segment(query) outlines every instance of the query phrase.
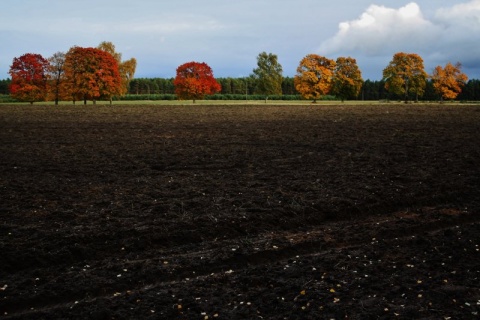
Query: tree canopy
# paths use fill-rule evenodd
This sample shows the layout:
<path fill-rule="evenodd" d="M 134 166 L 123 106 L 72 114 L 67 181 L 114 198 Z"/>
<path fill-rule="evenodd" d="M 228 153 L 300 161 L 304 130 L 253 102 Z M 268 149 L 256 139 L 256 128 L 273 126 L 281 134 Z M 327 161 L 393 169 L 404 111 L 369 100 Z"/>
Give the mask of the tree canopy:
<path fill-rule="evenodd" d="M 297 69 L 297 73 L 294 80 L 296 90 L 306 99 L 313 99 L 314 102 L 330 92 L 332 88 L 334 69 L 336 64 L 335 61 L 316 54 L 309 54 L 302 59 Z"/>
<path fill-rule="evenodd" d="M 48 61 L 39 54 L 28 53 L 14 59 L 9 71 L 12 79 L 9 88 L 12 97 L 21 101 L 26 101 L 32 104 L 36 101 L 44 101 L 47 96 L 47 89 L 48 71 L 49 65 Z"/>
<path fill-rule="evenodd" d="M 283 70 L 281 65 L 278 61 L 277 55 L 270 53 L 263 52 L 258 55 L 257 60 L 257 67 L 253 71 L 253 76 L 256 81 L 257 86 L 256 89 L 257 92 L 265 95 L 267 100 L 269 95 L 282 95 L 282 90 Z"/>
<path fill-rule="evenodd" d="M 58 52 L 48 59 L 49 63 L 49 69 L 48 67 L 50 81 L 49 82 L 49 92 L 55 101 L 55 105 L 58 105 L 59 99 L 64 95 L 64 91 L 62 86 L 64 85 L 64 67 L 66 55 L 62 52 Z"/>
<path fill-rule="evenodd" d="M 463 86 L 467 83 L 468 78 L 465 74 L 461 72 L 461 63 L 454 65 L 449 62 L 445 67 L 437 66 L 434 70 L 432 75 L 433 85 L 436 92 L 440 95 L 441 99 L 452 100 L 456 98 L 461 92 Z"/>
<path fill-rule="evenodd" d="M 334 94 L 342 100 L 356 98 L 359 94 L 363 84 L 362 74 L 357 64 L 355 59 L 350 57 L 339 57 L 336 61 L 336 65 L 334 71 L 333 84 L 332 93 Z"/>
<path fill-rule="evenodd" d="M 428 76 L 424 69 L 423 59 L 417 54 L 399 52 L 394 55 L 392 60 L 389 64 L 383 71 L 383 78 L 385 81 L 385 88 L 394 93 L 404 96 L 405 102 L 408 102 L 409 94 L 414 94 L 416 98 L 423 95 L 425 91 L 426 83 Z"/>
<path fill-rule="evenodd" d="M 179 99 L 184 100 L 191 99 L 194 101 L 203 99 L 205 95 L 210 95 L 220 91 L 221 87 L 219 83 L 214 78 L 212 69 L 205 63 L 193 62 L 188 62 L 178 67 L 176 71 L 176 77 L 174 81 L 175 91 Z"/>
<path fill-rule="evenodd" d="M 18 100 L 34 102 L 48 99 L 54 100 L 56 105 L 60 99 L 70 99 L 74 101 L 82 99 L 86 102 L 87 98 L 95 101 L 99 99 L 110 99 L 114 96 L 123 95 L 128 92 L 129 82 L 133 78 L 136 67 L 136 62 L 135 58 L 125 61 L 121 61 L 121 54 L 115 52 L 115 46 L 110 42 L 102 42 L 98 48 L 85 48 L 74 46 L 67 53 L 57 52 L 47 60 L 40 55 L 28 53 L 14 59 L 10 69 L 12 80 L 9 84 L 9 91 L 12 97 Z"/>
<path fill-rule="evenodd" d="M 114 57 L 117 62 L 118 66 L 119 73 L 122 80 L 122 85 L 120 94 L 123 95 L 128 92 L 129 85 L 130 81 L 134 78 L 134 75 L 136 70 L 137 62 L 135 58 L 130 59 L 122 62 L 122 54 L 115 51 L 115 46 L 112 42 L 102 41 L 97 48 L 109 53 Z"/>
<path fill-rule="evenodd" d="M 118 68 L 118 64 L 115 58 L 108 52 L 95 48 L 84 48 L 75 46 L 70 49 L 66 55 L 65 65 L 66 89 L 74 101 L 78 99 L 82 99 L 86 102 L 87 99 L 96 100 L 100 98 L 104 98 L 111 99 L 113 95 L 121 94 L 122 90 L 122 80 Z"/>

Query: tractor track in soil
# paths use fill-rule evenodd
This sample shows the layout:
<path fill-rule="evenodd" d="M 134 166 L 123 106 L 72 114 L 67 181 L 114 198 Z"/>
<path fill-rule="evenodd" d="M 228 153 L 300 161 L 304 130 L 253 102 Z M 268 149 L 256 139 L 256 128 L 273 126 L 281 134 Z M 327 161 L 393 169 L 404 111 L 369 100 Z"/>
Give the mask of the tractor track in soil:
<path fill-rule="evenodd" d="M 449 210 L 445 212 L 436 213 L 437 217 L 433 222 L 430 217 L 422 219 L 419 214 L 399 212 L 389 218 L 383 217 L 370 218 L 365 221 L 348 221 L 327 223 L 323 226 L 306 232 L 278 234 L 258 237 L 249 240 L 251 246 L 255 247 L 254 252 L 238 254 L 232 252 L 231 256 L 210 261 L 210 255 L 221 247 L 233 248 L 237 251 L 242 249 L 232 240 L 216 243 L 209 248 L 210 244 L 203 244 L 203 250 L 186 252 L 175 255 L 166 255 L 162 258 L 156 258 L 119 262 L 119 269 L 126 266 L 129 268 L 137 264 L 162 264 L 167 258 L 177 262 L 173 265 L 167 265 L 162 275 L 156 275 L 163 280 L 157 282 L 146 284 L 123 291 L 119 288 L 112 287 L 106 294 L 92 295 L 84 291 L 74 293 L 69 297 L 44 297 L 24 301 L 22 306 L 18 305 L 8 311 L 19 315 L 33 315 L 44 310 L 67 309 L 79 303 L 89 304 L 102 299 L 113 299 L 111 297 L 126 296 L 131 292 L 142 292 L 152 290 L 179 282 L 187 278 L 192 280 L 207 281 L 209 277 L 221 275 L 234 270 L 238 272 L 253 267 L 270 265 L 280 263 L 299 256 L 322 256 L 333 250 L 347 249 L 354 250 L 370 244 L 380 238 L 387 247 L 392 240 L 401 241 L 413 238 L 420 235 L 426 238 L 430 234 L 462 227 L 461 226 L 480 223 L 480 215 L 469 215 Z M 340 229 L 351 235 L 361 234 L 363 238 L 336 240 L 334 234 L 340 234 Z M 189 264 L 193 260 L 202 262 L 194 266 L 182 267 Z M 94 261 L 99 265 L 107 265 L 108 263 L 100 261 Z M 432 208 L 425 208 L 430 214 L 434 214 Z M 442 214 L 455 218 L 442 219 Z M 273 243 L 281 243 L 281 247 L 270 245 Z M 405 226 L 398 228 L 404 221 Z"/>

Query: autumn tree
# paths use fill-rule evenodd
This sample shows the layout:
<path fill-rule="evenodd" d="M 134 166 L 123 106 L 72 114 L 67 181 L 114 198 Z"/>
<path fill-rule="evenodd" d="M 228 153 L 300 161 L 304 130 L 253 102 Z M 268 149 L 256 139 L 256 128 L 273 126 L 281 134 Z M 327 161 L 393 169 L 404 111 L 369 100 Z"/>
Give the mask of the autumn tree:
<path fill-rule="evenodd" d="M 336 65 L 335 61 L 316 54 L 309 54 L 302 59 L 297 69 L 297 73 L 294 78 L 295 89 L 306 99 L 312 99 L 314 103 L 323 96 L 329 94 L 332 88 L 335 66 Z"/>
<path fill-rule="evenodd" d="M 64 70 L 65 68 L 66 88 L 74 102 L 78 99 L 83 99 L 85 104 L 88 99 L 95 101 L 102 98 L 111 100 L 114 95 L 119 95 L 122 91 L 122 80 L 118 68 L 118 64 L 115 58 L 109 53 L 96 48 L 84 48 L 75 46 L 70 49 L 66 55 Z"/>
<path fill-rule="evenodd" d="M 392 60 L 389 64 L 383 71 L 383 79 L 385 82 L 385 88 L 393 93 L 404 96 L 406 104 L 408 102 L 409 94 L 414 94 L 417 99 L 424 94 L 428 75 L 424 69 L 423 59 L 417 54 L 411 54 L 400 52 L 395 54 Z"/>
<path fill-rule="evenodd" d="M 115 51 L 115 47 L 113 43 L 104 41 L 100 44 L 97 48 L 109 53 L 114 57 L 118 64 L 119 71 L 122 81 L 122 89 L 120 94 L 123 95 L 127 93 L 129 88 L 130 81 L 134 78 L 134 75 L 136 70 L 137 62 L 135 58 L 130 59 L 122 62 L 122 54 Z"/>
<path fill-rule="evenodd" d="M 27 101 L 32 104 L 36 101 L 45 101 L 47 94 L 47 89 L 48 71 L 49 65 L 48 61 L 39 54 L 28 53 L 14 59 L 9 71 L 11 78 L 11 82 L 9 88 L 12 97 L 21 101 Z"/>
<path fill-rule="evenodd" d="M 263 52 L 257 56 L 257 67 L 253 71 L 253 77 L 257 83 L 256 90 L 259 93 L 265 95 L 265 103 L 267 100 L 269 95 L 282 95 L 282 88 L 283 72 L 281 64 L 278 61 L 277 55 L 269 53 Z"/>
<path fill-rule="evenodd" d="M 465 84 L 469 78 L 465 74 L 461 72 L 461 65 L 462 64 L 458 63 L 454 65 L 449 62 L 444 68 L 437 66 L 434 70 L 432 75 L 433 85 L 436 93 L 440 95 L 441 99 L 452 100 L 456 98 L 461 92 L 462 88 Z"/>
<path fill-rule="evenodd" d="M 192 99 L 194 104 L 196 100 L 201 100 L 207 95 L 215 94 L 221 90 L 221 86 L 214 77 L 212 69 L 205 63 L 193 62 L 189 62 L 184 64 L 183 64 L 176 69 L 176 77 L 174 80 L 175 92 L 180 100 Z"/>
<path fill-rule="evenodd" d="M 65 57 L 67 56 L 62 52 L 58 52 L 48 59 L 49 63 L 48 74 L 49 72 L 49 93 L 53 98 L 55 102 L 55 105 L 58 105 L 59 100 L 62 95 L 63 91 L 64 71 Z"/>
<path fill-rule="evenodd" d="M 357 64 L 355 59 L 350 57 L 339 57 L 336 61 L 336 65 L 334 70 L 333 83 L 332 93 L 341 98 L 342 102 L 346 99 L 351 99 L 356 98 L 359 94 L 363 84 L 362 74 Z"/>

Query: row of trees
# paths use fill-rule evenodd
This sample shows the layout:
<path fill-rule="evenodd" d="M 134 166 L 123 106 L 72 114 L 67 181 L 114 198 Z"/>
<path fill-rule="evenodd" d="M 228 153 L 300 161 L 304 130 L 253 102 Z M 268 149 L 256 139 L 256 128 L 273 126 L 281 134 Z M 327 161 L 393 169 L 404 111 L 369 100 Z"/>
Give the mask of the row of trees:
<path fill-rule="evenodd" d="M 445 67 L 437 66 L 432 75 L 428 75 L 424 68 L 423 59 L 417 54 L 399 52 L 394 55 L 390 63 L 383 71 L 384 86 L 387 91 L 399 96 L 407 102 L 412 95 L 417 100 L 424 95 L 427 85 L 427 80 L 431 79 L 434 91 L 442 99 L 454 100 L 459 95 L 468 79 L 466 75 L 461 72 L 460 62 L 455 65 L 448 63 Z M 314 54 L 309 54 L 300 61 L 293 83 L 295 90 L 305 99 L 316 100 L 331 94 L 341 99 L 355 99 L 360 95 L 364 81 L 355 59 L 348 57 L 340 57 L 335 60 Z M 216 80 L 210 67 L 204 63 L 191 62 L 181 66 L 177 70 L 177 76 L 173 82 L 177 96 L 181 99 L 202 99 L 206 95 L 210 95 L 221 91 L 221 86 Z M 276 55 L 263 52 L 257 56 L 257 68 L 253 69 L 252 79 L 255 85 L 255 92 L 265 95 L 265 101 L 272 95 L 280 95 L 283 91 L 282 84 L 284 79 L 282 74 L 283 70 Z M 247 80 L 244 87 L 248 91 Z"/>
<path fill-rule="evenodd" d="M 311 54 L 302 59 L 297 70 L 297 74 L 294 78 L 294 88 L 301 94 L 303 98 L 316 100 L 332 92 L 343 99 L 357 97 L 364 80 L 354 58 L 339 58 L 335 61 L 317 55 Z M 221 86 L 214 77 L 211 69 L 206 63 L 190 62 L 178 67 L 174 81 L 175 93 L 179 99 L 193 99 L 193 103 L 198 99 L 202 99 L 207 95 L 211 95 L 221 91 Z M 254 91 L 265 96 L 265 101 L 272 95 L 281 95 L 283 90 L 282 86 L 283 80 L 283 70 L 276 55 L 263 52 L 257 56 L 257 68 L 253 69 L 252 80 L 255 85 Z M 246 80 L 244 87 L 247 93 L 248 85 Z"/>
<path fill-rule="evenodd" d="M 315 101 L 332 92 L 343 99 L 354 98 L 359 94 L 363 81 L 359 69 L 354 58 L 339 58 L 335 61 L 317 55 L 311 54 L 302 59 L 297 70 L 297 74 L 294 78 L 292 87 L 306 99 L 311 99 Z M 202 99 L 207 95 L 211 95 L 221 91 L 221 85 L 214 77 L 211 69 L 206 63 L 191 62 L 178 66 L 174 83 L 175 93 L 179 99 L 193 99 L 193 103 L 198 99 Z M 282 84 L 284 83 L 283 70 L 275 54 L 263 52 L 257 56 L 257 66 L 250 77 L 254 92 L 265 95 L 265 101 L 272 95 L 282 95 L 284 88 Z M 243 88 L 247 95 L 249 81 L 245 78 L 245 83 L 241 84 L 234 81 L 229 81 L 230 89 L 234 91 Z M 164 87 L 168 83 L 159 83 Z"/>
<path fill-rule="evenodd" d="M 316 100 L 333 95 L 341 99 L 392 99 L 400 97 L 406 101 L 410 99 L 418 99 L 426 94 L 431 97 L 432 93 L 441 99 L 454 99 L 460 94 L 468 79 L 461 71 L 461 65 L 448 63 L 445 67 L 437 66 L 431 76 L 425 72 L 422 59 L 418 54 L 396 53 L 389 64 L 383 71 L 383 79 L 378 82 L 364 81 L 355 59 L 348 57 L 340 57 L 334 60 L 314 54 L 307 55 L 300 61 L 296 74 L 293 78 L 283 77 L 283 71 L 276 55 L 264 52 L 260 53 L 257 58 L 257 66 L 248 78 L 214 78 L 212 69 L 205 63 L 191 62 L 178 66 L 176 79 L 133 79 L 136 66 L 136 60 L 121 61 L 121 54 L 116 52 L 113 43 L 103 42 L 96 48 L 72 47 L 66 54 L 60 52 L 47 59 L 37 54 L 26 54 L 13 60 L 10 72 L 9 92 L 14 98 L 25 101 L 54 100 L 66 99 L 74 101 L 83 100 L 111 99 L 129 93 L 134 94 L 175 93 L 176 98 L 197 100 L 216 93 L 237 95 L 260 94 L 267 98 L 273 95 L 300 95 L 305 99 Z M 477 90 L 473 87 L 469 94 L 476 95 Z"/>
<path fill-rule="evenodd" d="M 129 89 L 126 96 L 119 99 L 129 99 L 133 100 L 144 99 L 155 99 L 159 100 L 166 99 L 172 100 L 176 99 L 175 92 L 175 88 L 173 84 L 174 78 L 135 78 L 130 83 Z M 253 99 L 258 97 L 254 93 L 255 84 L 251 78 L 217 78 L 217 81 L 222 87 L 217 97 L 211 97 L 211 98 L 232 100 L 230 99 Z M 400 100 L 405 97 L 385 90 L 385 80 L 366 80 L 362 85 L 359 95 L 354 100 Z M 457 96 L 457 100 L 464 101 L 480 101 L 480 79 L 470 79 L 463 87 L 461 93 Z M 297 99 L 300 95 L 295 89 L 293 85 L 294 81 L 293 77 L 285 77 L 282 82 L 282 99 Z M 441 99 L 440 95 L 436 92 L 431 79 L 427 79 L 424 95 L 419 99 L 426 101 L 437 101 Z M 9 91 L 10 79 L 0 80 L 0 101 L 15 101 L 9 99 Z M 248 85 L 248 91 L 245 92 L 245 81 Z M 327 96 L 323 99 L 333 99 L 333 96 Z M 410 99 L 416 99 L 413 95 Z"/>
<path fill-rule="evenodd" d="M 455 65 L 448 63 L 445 67 L 437 66 L 434 70 L 432 75 L 430 76 L 425 72 L 423 60 L 418 54 L 409 54 L 400 52 L 394 55 L 393 59 L 383 71 L 383 78 L 385 81 L 385 88 L 389 91 L 403 96 L 406 103 L 412 94 L 417 98 L 424 95 L 428 77 L 432 79 L 434 89 L 441 99 L 454 100 L 460 93 L 468 78 L 465 74 L 461 72 L 461 66 L 459 62 Z"/>
<path fill-rule="evenodd" d="M 282 68 L 276 55 L 263 52 L 257 56 L 257 66 L 250 77 L 237 79 L 226 78 L 215 80 L 210 72 L 211 80 L 221 86 L 216 89 L 205 94 L 220 92 L 224 94 L 260 93 L 264 95 L 266 100 L 270 95 L 293 94 L 299 94 L 305 99 L 316 100 L 329 95 L 333 95 L 342 100 L 349 99 L 371 99 L 375 90 L 381 98 L 384 88 L 386 94 L 385 99 L 401 98 L 406 102 L 411 98 L 416 100 L 425 95 L 428 87 L 431 100 L 435 94 L 440 99 L 455 99 L 461 92 L 468 79 L 466 75 L 461 72 L 461 65 L 448 63 L 445 67 L 437 66 L 430 77 L 424 70 L 423 60 L 419 55 L 400 52 L 394 55 L 392 60 L 383 71 L 382 87 L 372 90 L 372 82 L 364 82 L 356 60 L 350 57 L 340 57 L 334 60 L 314 54 L 307 55 L 300 61 L 295 78 L 283 78 L 282 73 Z M 146 93 L 157 92 L 170 93 L 173 88 L 177 88 L 180 67 L 177 71 L 177 78 L 173 81 L 166 79 L 140 79 L 133 84 L 133 92 L 138 94 L 142 89 L 146 89 Z M 192 92 L 192 96 L 195 100 L 201 96 L 197 93 L 202 90 L 197 87 Z M 189 97 L 188 91 L 176 94 L 181 98 Z M 197 77 L 199 72 L 189 71 Z M 190 67 L 196 64 L 191 62 Z"/>
<path fill-rule="evenodd" d="M 96 48 L 86 48 L 74 46 L 67 53 L 59 52 L 47 59 L 38 54 L 28 53 L 14 59 L 10 69 L 11 81 L 9 85 L 9 91 L 12 97 L 22 101 L 27 101 L 31 103 L 37 101 L 54 100 L 57 105 L 59 100 L 85 101 L 90 100 L 104 99 L 111 100 L 113 96 L 122 95 L 128 93 L 129 82 L 133 79 L 136 67 L 136 62 L 135 58 L 125 61 L 121 61 L 121 54 L 115 51 L 115 46 L 109 42 L 103 42 Z"/>
<path fill-rule="evenodd" d="M 305 98 L 315 101 L 329 94 L 335 95 L 342 99 L 353 99 L 359 95 L 363 82 L 361 72 L 358 67 L 355 59 L 348 57 L 339 57 L 336 61 L 314 54 L 309 54 L 300 61 L 294 81 L 296 90 Z"/>
<path fill-rule="evenodd" d="M 460 62 L 455 65 L 447 63 L 445 67 L 437 66 L 434 70 L 432 75 L 428 75 L 424 67 L 423 59 L 417 54 L 399 52 L 394 55 L 390 63 L 383 71 L 383 79 L 385 83 L 385 90 L 401 97 L 407 102 L 412 95 L 417 100 L 424 95 L 428 79 L 431 79 L 434 90 L 441 99 L 451 100 L 456 99 L 469 78 L 462 72 Z M 315 101 L 329 94 L 335 95 L 342 100 L 357 98 L 362 91 L 364 81 L 360 70 L 357 65 L 356 60 L 350 57 L 340 57 L 335 60 L 314 54 L 309 54 L 301 60 L 294 78 L 295 89 L 306 99 L 311 99 Z M 278 63 L 275 55 L 263 53 L 258 56 L 258 68 L 254 70 L 254 75 L 263 83 L 262 90 L 265 94 L 281 92 L 281 67 Z"/>

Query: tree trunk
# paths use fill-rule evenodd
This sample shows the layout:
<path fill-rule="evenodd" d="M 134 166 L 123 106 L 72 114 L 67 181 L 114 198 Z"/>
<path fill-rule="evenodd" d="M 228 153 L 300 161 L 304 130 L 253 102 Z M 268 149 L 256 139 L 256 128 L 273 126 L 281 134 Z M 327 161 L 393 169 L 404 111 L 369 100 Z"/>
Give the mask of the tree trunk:
<path fill-rule="evenodd" d="M 409 89 L 408 82 L 406 82 L 405 87 L 405 104 L 408 104 L 408 93 Z"/>
<path fill-rule="evenodd" d="M 59 97 L 59 91 L 60 81 L 58 77 L 57 79 L 55 89 L 55 105 L 58 105 Z"/>

